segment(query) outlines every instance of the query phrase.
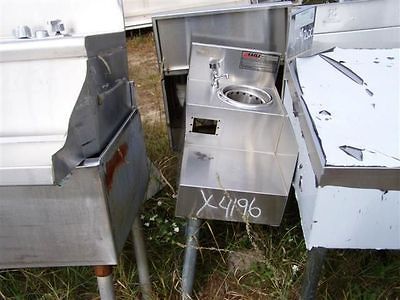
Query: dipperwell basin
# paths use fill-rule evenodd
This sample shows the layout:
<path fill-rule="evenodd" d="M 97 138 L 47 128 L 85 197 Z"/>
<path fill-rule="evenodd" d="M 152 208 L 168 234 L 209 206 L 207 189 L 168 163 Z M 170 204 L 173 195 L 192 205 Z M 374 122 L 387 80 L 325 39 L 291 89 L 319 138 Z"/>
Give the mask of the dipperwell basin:
<path fill-rule="evenodd" d="M 275 81 L 281 54 L 245 49 L 206 44 L 193 43 L 187 86 L 186 103 L 185 139 L 176 214 L 177 216 L 260 223 L 279 225 L 283 214 L 297 157 L 297 147 L 288 118 L 275 85 Z"/>

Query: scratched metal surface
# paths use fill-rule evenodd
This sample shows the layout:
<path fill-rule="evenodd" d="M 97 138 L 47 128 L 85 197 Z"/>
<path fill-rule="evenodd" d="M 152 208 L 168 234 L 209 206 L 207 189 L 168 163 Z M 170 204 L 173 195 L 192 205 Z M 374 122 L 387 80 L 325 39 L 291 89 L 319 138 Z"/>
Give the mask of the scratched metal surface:
<path fill-rule="evenodd" d="M 280 164 L 287 166 L 287 172 L 293 174 L 290 166 L 293 162 L 293 156 L 284 157 L 289 167 L 278 160 L 277 156 L 272 153 L 264 153 L 227 149 L 196 145 L 186 145 L 183 154 L 181 174 L 176 212 L 178 216 L 192 217 L 230 221 L 259 223 L 273 225 L 279 225 L 285 207 L 289 186 L 283 177 L 280 168 Z"/>
<path fill-rule="evenodd" d="M 236 190 L 229 190 L 202 188 L 189 186 L 184 186 L 180 186 L 179 194 L 182 199 L 190 200 L 190 203 L 183 201 L 178 201 L 176 208 L 176 215 L 182 217 L 189 217 L 227 221 L 244 222 L 266 224 L 274 226 L 278 226 L 281 221 L 286 203 L 288 197 L 279 195 L 265 194 L 258 194 L 253 192 L 249 193 Z"/>
<path fill-rule="evenodd" d="M 319 56 L 297 59 L 297 69 L 304 100 L 316 129 L 324 151 L 327 165 L 338 166 L 379 166 L 391 168 L 400 168 L 400 49 L 341 49 L 337 48 L 332 52 L 324 54 L 350 69 L 362 79 L 363 83 L 359 84 L 331 65 Z M 315 80 L 315 70 L 324 74 L 324 80 Z"/>
<path fill-rule="evenodd" d="M 214 189 L 243 191 L 264 194 L 268 193 L 274 195 L 286 196 L 289 191 L 282 177 L 278 161 L 274 153 L 266 153 L 211 147 L 199 145 L 185 145 L 185 148 L 182 161 L 182 167 L 180 185 L 204 187 Z"/>
<path fill-rule="evenodd" d="M 328 185 L 387 190 L 398 190 L 400 186 L 400 169 L 398 165 L 399 137 L 398 132 L 399 107 L 398 96 L 399 90 L 397 82 L 399 77 L 397 72 L 383 84 L 388 90 L 384 90 L 371 80 L 371 76 L 364 76 L 363 80 L 368 86 L 356 83 L 352 78 L 356 78 L 347 71 L 343 72 L 329 64 L 326 60 L 313 57 L 313 63 L 324 66 L 328 72 L 338 77 L 338 81 L 313 80 L 307 91 L 309 100 L 303 96 L 303 90 L 295 66 L 291 61 L 287 66 L 289 70 L 286 74 L 288 89 L 291 95 L 292 103 L 284 103 L 293 106 L 293 112 L 299 120 L 303 137 L 307 145 L 308 152 L 318 184 L 323 187 Z M 391 70 L 386 74 L 391 74 L 394 62 L 385 56 L 380 62 L 385 68 Z M 315 68 L 308 68 L 309 76 L 315 78 Z M 385 79 L 387 75 L 380 73 L 377 83 Z M 378 65 L 374 62 L 377 57 L 373 55 L 373 60 L 367 64 Z M 341 81 L 345 83 L 344 88 L 336 85 Z M 326 92 L 332 90 L 335 85 L 337 90 L 331 93 Z M 362 64 L 356 63 L 357 67 L 363 69 Z M 381 99 L 386 92 L 389 97 Z M 331 163 L 326 163 L 329 158 Z M 358 60 L 358 56 L 353 59 Z"/>
<path fill-rule="evenodd" d="M 103 188 L 106 192 L 107 202 L 109 210 L 109 215 L 117 254 L 121 251 L 132 226 L 133 221 L 136 216 L 142 203 L 145 199 L 149 178 L 149 165 L 146 153 L 140 116 L 136 109 L 124 125 L 124 129 L 119 139 L 111 142 L 109 148 L 105 151 L 105 155 L 101 158 L 104 162 L 105 171 L 100 174 L 104 175 L 103 184 Z"/>

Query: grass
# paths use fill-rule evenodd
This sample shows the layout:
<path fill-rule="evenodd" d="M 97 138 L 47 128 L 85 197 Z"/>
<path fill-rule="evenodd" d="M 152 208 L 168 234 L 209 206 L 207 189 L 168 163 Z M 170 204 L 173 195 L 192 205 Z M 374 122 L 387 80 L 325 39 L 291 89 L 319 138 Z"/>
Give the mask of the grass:
<path fill-rule="evenodd" d="M 224 222 L 214 221 L 204 222 L 201 229 L 200 244 L 194 293 L 194 299 L 298 299 L 307 255 L 304 243 L 295 199 L 290 197 L 281 226 L 275 227 Z M 178 156 L 170 151 L 163 111 L 157 64 L 153 46 L 152 34 L 148 33 L 129 40 L 128 44 L 131 78 L 135 79 L 139 97 L 139 106 L 142 117 L 148 154 L 173 187 L 167 187 L 155 197 L 146 202 L 140 214 L 144 228 L 147 246 L 151 277 L 155 299 L 178 299 L 184 247 L 184 220 L 174 217 Z M 400 299 L 400 253 L 395 251 L 377 251 L 340 250 L 329 252 L 320 281 L 319 299 Z M 0 299 L 98 299 L 96 280 L 91 268 L 85 267 L 30 269 L 0 271 Z M 137 299 L 140 295 L 137 272 L 134 259 L 131 240 L 126 245 L 114 273 L 115 287 L 118 299 Z"/>

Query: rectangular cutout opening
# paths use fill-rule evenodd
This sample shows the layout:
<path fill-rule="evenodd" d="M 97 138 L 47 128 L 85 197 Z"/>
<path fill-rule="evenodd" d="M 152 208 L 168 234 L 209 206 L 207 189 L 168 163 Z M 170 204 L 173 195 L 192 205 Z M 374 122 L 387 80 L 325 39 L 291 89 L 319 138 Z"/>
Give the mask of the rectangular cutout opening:
<path fill-rule="evenodd" d="M 217 125 L 219 121 L 218 120 L 199 118 L 192 118 L 192 132 L 200 133 L 204 134 L 217 135 L 216 130 L 217 132 L 218 127 Z"/>

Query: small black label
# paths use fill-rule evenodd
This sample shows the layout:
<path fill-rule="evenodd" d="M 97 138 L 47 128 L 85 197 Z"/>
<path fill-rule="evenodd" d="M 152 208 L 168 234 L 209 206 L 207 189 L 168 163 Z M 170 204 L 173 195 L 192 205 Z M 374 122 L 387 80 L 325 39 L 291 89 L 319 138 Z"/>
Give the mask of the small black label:
<path fill-rule="evenodd" d="M 312 44 L 314 27 L 315 11 L 315 7 L 312 7 L 298 12 L 291 17 L 289 45 L 288 48 L 288 57 L 293 57 L 298 55 L 312 48 Z"/>

